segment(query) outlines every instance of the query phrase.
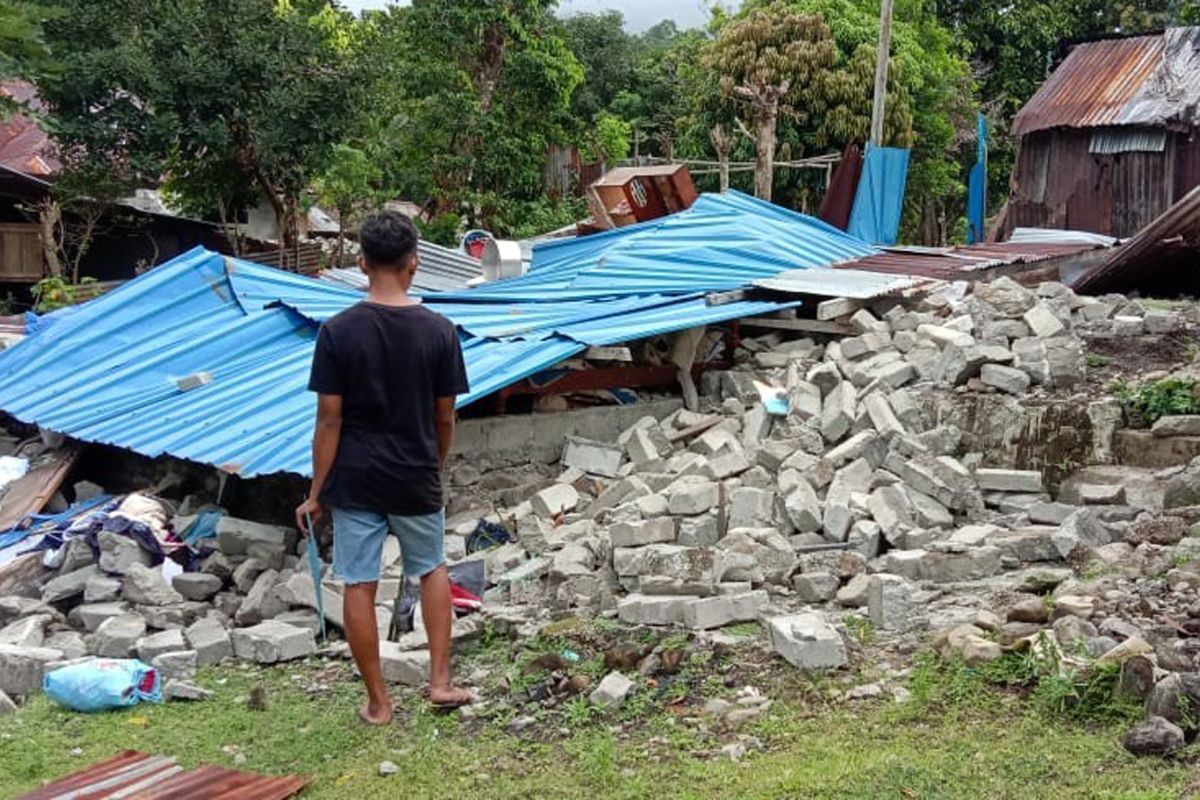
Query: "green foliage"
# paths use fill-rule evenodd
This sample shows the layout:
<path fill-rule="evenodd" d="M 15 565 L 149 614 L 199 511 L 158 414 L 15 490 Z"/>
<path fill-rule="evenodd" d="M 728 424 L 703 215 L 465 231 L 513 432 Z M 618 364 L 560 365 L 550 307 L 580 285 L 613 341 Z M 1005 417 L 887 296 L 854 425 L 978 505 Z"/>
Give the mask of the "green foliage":
<path fill-rule="evenodd" d="M 1133 386 L 1120 382 L 1114 384 L 1112 390 L 1131 417 L 1146 424 L 1150 424 L 1164 416 L 1194 414 L 1200 413 L 1200 388 L 1193 379 L 1180 377 L 1170 377 L 1156 381 L 1143 383 Z"/>
<path fill-rule="evenodd" d="M 462 225 L 462 218 L 456 213 L 447 213 L 427 221 L 419 219 L 414 220 L 422 238 L 437 244 L 448 247 L 456 247 L 459 243 L 458 239 Z"/>
<path fill-rule="evenodd" d="M 629 154 L 633 129 L 630 123 L 606 111 L 602 111 L 597 114 L 585 140 L 584 156 L 588 161 L 609 163 L 625 159 Z"/>
<path fill-rule="evenodd" d="M 60 277 L 49 277 L 41 280 L 33 285 L 31 291 L 35 301 L 34 311 L 38 313 L 45 313 L 73 305 L 77 302 L 76 293 L 79 287 L 71 284 Z M 80 281 L 79 286 L 85 286 L 97 283 L 94 278 L 86 277 Z"/>
<path fill-rule="evenodd" d="M 868 644 L 874 640 L 877 632 L 870 618 L 856 614 L 848 614 L 842 617 L 842 621 L 853 637 L 863 644 Z"/>
<path fill-rule="evenodd" d="M 30 80 L 36 80 L 55 71 L 56 63 L 45 40 L 43 24 L 56 16 L 55 10 L 42 3 L 23 0 L 4 0 L 0 5 L 0 77 L 18 77 Z M 0 107 L 0 116 L 17 107 L 4 97 Z"/>
<path fill-rule="evenodd" d="M 324 172 L 313 181 L 313 193 L 318 203 L 338 211 L 343 225 L 347 223 L 356 205 L 370 200 L 382 175 L 380 167 L 371 160 L 365 151 L 345 144 L 335 144 Z"/>

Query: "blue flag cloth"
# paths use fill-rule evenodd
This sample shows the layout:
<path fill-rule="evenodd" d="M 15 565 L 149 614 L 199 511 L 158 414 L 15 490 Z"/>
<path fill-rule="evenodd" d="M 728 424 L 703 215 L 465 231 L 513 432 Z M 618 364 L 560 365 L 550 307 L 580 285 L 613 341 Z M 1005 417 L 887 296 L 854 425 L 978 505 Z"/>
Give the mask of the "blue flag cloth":
<path fill-rule="evenodd" d="M 977 116 L 977 161 L 970 171 L 968 189 L 968 242 L 973 244 L 985 241 L 986 231 L 987 151 L 988 151 L 987 140 L 988 133 L 986 117 L 980 112 Z"/>
<path fill-rule="evenodd" d="M 897 148 L 869 147 L 866 154 L 847 232 L 861 240 L 881 245 L 892 245 L 896 244 L 905 192 L 910 150 Z"/>

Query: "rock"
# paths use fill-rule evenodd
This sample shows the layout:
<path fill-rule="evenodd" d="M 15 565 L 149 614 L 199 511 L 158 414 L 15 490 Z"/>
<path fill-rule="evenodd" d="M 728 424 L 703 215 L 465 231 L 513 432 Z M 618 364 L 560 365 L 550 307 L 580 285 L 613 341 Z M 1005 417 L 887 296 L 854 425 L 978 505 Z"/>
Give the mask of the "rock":
<path fill-rule="evenodd" d="M 384 760 L 378 764 L 378 774 L 382 777 L 389 777 L 398 773 L 400 768 L 393 762 Z"/>
<path fill-rule="evenodd" d="M 894 545 L 898 544 L 906 531 L 916 526 L 912 504 L 907 494 L 901 486 L 892 485 L 880 487 L 871 492 L 868 498 L 867 506 L 873 518 L 878 524 L 888 542 Z"/>
<path fill-rule="evenodd" d="M 851 578 L 847 584 L 837 591 L 836 596 L 837 601 L 841 606 L 859 608 L 867 606 L 869 602 L 871 582 L 870 576 L 862 573 Z"/>
<path fill-rule="evenodd" d="M 1065 326 L 1053 311 L 1047 303 L 1039 303 L 1023 315 L 1024 320 L 1035 336 L 1044 339 L 1053 337 L 1065 331 Z"/>
<path fill-rule="evenodd" d="M 250 555 L 261 559 L 265 556 L 280 555 L 293 552 L 299 534 L 294 528 L 263 524 L 223 515 L 217 524 L 217 542 L 219 551 L 229 556 Z M 265 567 L 269 558 L 263 562 Z"/>
<path fill-rule="evenodd" d="M 255 625 L 265 620 L 270 619 L 287 610 L 289 605 L 276 590 L 279 582 L 279 573 L 272 569 L 260 574 L 241 604 L 235 616 L 237 623 L 244 626 Z"/>
<path fill-rule="evenodd" d="M 146 636 L 136 643 L 137 657 L 144 662 L 149 663 L 160 654 L 185 650 L 186 648 L 182 631 L 178 629 L 172 629 Z"/>
<path fill-rule="evenodd" d="M 105 602 L 117 600 L 121 596 L 122 583 L 120 579 L 101 575 L 95 575 L 87 580 L 84 590 L 83 601 L 88 604 Z"/>
<path fill-rule="evenodd" d="M 589 702 L 594 706 L 605 708 L 618 708 L 623 705 L 626 699 L 636 686 L 635 682 L 631 680 L 618 671 L 614 671 L 607 674 L 596 688 L 589 696 Z"/>
<path fill-rule="evenodd" d="M 233 657 L 233 648 L 231 639 L 225 628 L 216 620 L 209 618 L 204 618 L 194 623 L 185 630 L 185 638 L 188 646 L 196 652 L 198 665 L 209 665 L 216 664 L 226 658 Z"/>
<path fill-rule="evenodd" d="M 1020 602 L 1009 609 L 1006 616 L 1007 621 L 1028 623 L 1045 624 L 1049 622 L 1050 612 L 1044 600 L 1040 598 L 1034 598 Z"/>
<path fill-rule="evenodd" d="M 578 491 L 572 486 L 568 484 L 555 484 L 535 494 L 530 500 L 534 512 L 544 519 L 552 519 L 556 516 L 574 510 L 581 500 Z"/>
<path fill-rule="evenodd" d="M 185 680 L 173 679 L 167 681 L 163 687 L 163 698 L 168 701 L 184 701 L 193 702 L 210 700 L 214 695 L 212 691 L 205 689 Z"/>
<path fill-rule="evenodd" d="M 121 602 L 110 603 L 88 604 L 77 606 L 68 614 L 68 622 L 75 627 L 84 629 L 93 632 L 107 619 L 129 613 L 131 608 L 126 604 Z"/>
<path fill-rule="evenodd" d="M 1028 390 L 1032 379 L 1025 371 L 1012 367 L 991 363 L 982 365 L 980 372 L 980 380 L 985 384 L 1004 392 L 1016 395 L 1024 395 Z"/>
<path fill-rule="evenodd" d="M 238 658 L 268 664 L 304 658 L 316 652 L 315 639 L 311 631 L 268 620 L 252 627 L 234 630 L 231 635 L 234 652 Z"/>
<path fill-rule="evenodd" d="M 99 569 L 104 572 L 125 575 L 131 566 L 135 564 L 149 568 L 153 563 L 153 556 L 139 545 L 137 540 L 119 533 L 102 531 L 97 535 L 97 542 L 100 552 L 98 561 Z"/>
<path fill-rule="evenodd" d="M 389 641 L 380 641 L 380 660 L 384 680 L 390 683 L 408 686 L 422 686 L 428 678 L 430 665 L 430 653 L 426 650 L 405 650 L 399 644 Z"/>
<path fill-rule="evenodd" d="M 1158 716 L 1151 716 L 1131 729 L 1122 737 L 1122 745 L 1127 751 L 1136 756 L 1146 756 L 1150 755 L 1163 756 L 1183 748 L 1185 744 L 1185 736 L 1183 730 L 1168 720 Z"/>
<path fill-rule="evenodd" d="M 1162 417 L 1155 421 L 1151 428 L 1152 434 L 1157 437 L 1184 436 L 1200 436 L 1200 415 L 1170 415 Z"/>
<path fill-rule="evenodd" d="M 913 608 L 915 588 L 908 580 L 896 575 L 878 574 L 871 578 L 868 593 L 868 612 L 873 625 L 880 630 L 899 632 L 905 631 L 910 627 Z"/>
<path fill-rule="evenodd" d="M 1095 612 L 1097 604 L 1096 598 L 1088 596 L 1072 595 L 1063 595 L 1054 599 L 1054 618 L 1057 619 L 1066 616 L 1073 616 L 1085 619 L 1091 618 Z"/>
<path fill-rule="evenodd" d="M 237 566 L 232 573 L 231 580 L 237 591 L 244 594 L 250 591 L 258 577 L 267 569 L 266 563 L 257 558 L 249 557 Z"/>
<path fill-rule="evenodd" d="M 719 485 L 711 481 L 702 479 L 690 481 L 678 481 L 668 489 L 669 511 L 672 515 L 693 516 L 704 513 L 719 502 Z"/>
<path fill-rule="evenodd" d="M 16 712 L 18 708 L 16 704 L 4 691 L 0 691 L 0 718 Z"/>
<path fill-rule="evenodd" d="M 1180 329 L 1183 321 L 1181 315 L 1177 312 L 1165 309 L 1147 309 L 1143 318 L 1145 329 L 1148 334 L 1157 335 L 1174 333 Z"/>
<path fill-rule="evenodd" d="M 621 447 L 574 436 L 567 436 L 562 457 L 563 466 L 576 468 L 586 473 L 611 478 L 617 477 L 624 458 L 624 454 Z"/>
<path fill-rule="evenodd" d="M 1043 479 L 1042 472 L 999 469 L 981 469 L 975 471 L 975 477 L 980 488 L 986 491 L 990 491 L 1037 494 L 1043 491 Z"/>
<path fill-rule="evenodd" d="M 775 617 L 767 620 L 769 638 L 775 651 L 796 667 L 805 670 L 819 670 L 843 667 L 849 662 L 844 642 L 838 632 L 816 613 L 801 613 L 792 615 Z"/>
<path fill-rule="evenodd" d="M 624 623 L 636 625 L 657 625 L 661 626 L 684 625 L 685 608 L 699 597 L 686 595 L 672 596 L 668 595 L 658 596 L 633 593 L 617 601 L 618 618 Z"/>
<path fill-rule="evenodd" d="M 1115 691 L 1118 696 L 1140 703 L 1145 701 L 1153 690 L 1155 685 L 1153 663 L 1147 656 L 1135 656 L 1125 660 L 1121 665 L 1118 681 Z"/>
<path fill-rule="evenodd" d="M 147 567 L 139 563 L 132 563 L 127 566 L 123 581 L 122 596 L 124 600 L 138 605 L 157 606 L 169 605 L 182 602 L 184 598 L 167 584 L 163 576 L 161 567 Z"/>
<path fill-rule="evenodd" d="M 1147 656 L 1154 653 L 1154 647 L 1138 636 L 1132 636 L 1097 658 L 1098 663 L 1122 664 L 1130 658 L 1137 656 Z M 1103 633 L 1106 627 L 1102 625 L 1100 629 Z M 1197 698 L 1200 699 L 1200 693 Z"/>
<path fill-rule="evenodd" d="M 87 582 L 93 578 L 101 576 L 99 569 L 94 564 L 80 569 L 57 576 L 49 581 L 43 586 L 41 596 L 44 603 L 52 603 L 70 600 L 83 594 L 85 590 Z"/>
<path fill-rule="evenodd" d="M 683 625 L 695 630 L 708 630 L 739 622 L 752 621 L 758 618 L 760 611 L 767 603 L 769 598 L 766 591 L 759 590 L 736 594 L 723 594 L 718 596 L 693 599 L 683 606 Z"/>
<path fill-rule="evenodd" d="M 822 514 L 820 501 L 812 487 L 803 477 L 799 477 L 792 491 L 788 494 L 784 503 L 785 512 L 798 533 L 810 533 L 820 531 L 822 526 Z"/>
<path fill-rule="evenodd" d="M 769 527 L 774 523 L 775 501 L 776 497 L 774 492 L 744 487 L 734 490 L 731 495 L 728 524 L 729 528 L 764 528 Z"/>
<path fill-rule="evenodd" d="M 964 664 L 973 667 L 996 660 L 1003 654 L 1000 644 L 985 638 L 982 630 L 972 625 L 959 625 L 939 635 L 934 646 L 946 657 L 957 655 L 962 658 Z"/>
<path fill-rule="evenodd" d="M 146 634 L 146 622 L 141 616 L 134 614 L 124 614 L 105 619 L 97 628 L 93 637 L 92 648 L 95 656 L 124 659 L 130 657 L 136 644 Z"/>
<path fill-rule="evenodd" d="M 63 659 L 63 653 L 57 650 L 41 647 L 20 647 L 12 645 L 0 645 L 0 693 L 10 696 L 25 697 L 41 691 L 46 665 Z"/>
<path fill-rule="evenodd" d="M 857 393 L 850 381 L 841 381 L 825 396 L 821 418 L 821 433 L 826 442 L 833 444 L 841 440 L 850 430 L 854 422 L 857 400 Z"/>
<path fill-rule="evenodd" d="M 52 619 L 50 614 L 37 614 L 22 618 L 10 623 L 0 630 L 0 644 L 28 647 L 39 647 L 44 644 L 46 624 Z"/>
<path fill-rule="evenodd" d="M 172 581 L 173 588 L 186 599 L 204 602 L 210 599 L 223 588 L 223 580 L 215 575 L 204 573 L 182 573 L 175 576 Z"/>
<path fill-rule="evenodd" d="M 88 655 L 88 646 L 83 635 L 75 631 L 60 631 L 46 637 L 42 644 L 45 648 L 62 651 L 64 659 L 68 660 L 82 658 Z"/>
<path fill-rule="evenodd" d="M 1045 525 L 1060 525 L 1076 510 L 1074 506 L 1059 502 L 1037 502 L 1030 506 L 1027 512 L 1031 523 Z"/>
<path fill-rule="evenodd" d="M 1036 294 L 1009 277 L 1003 276 L 987 283 L 976 283 L 972 290 L 974 296 L 1005 316 L 1011 318 L 1020 317 L 1033 308 L 1037 302 Z"/>
<path fill-rule="evenodd" d="M 674 542 L 676 538 L 676 523 L 674 519 L 667 517 L 658 518 L 637 522 L 621 522 L 610 527 L 609 532 L 610 539 L 613 547 L 637 547 L 652 544 Z"/>
<path fill-rule="evenodd" d="M 792 585 L 798 599 L 805 603 L 823 603 L 834 599 L 840 586 L 840 581 L 837 576 L 826 572 L 815 572 L 795 575 L 792 580 Z"/>
<path fill-rule="evenodd" d="M 157 669 L 164 679 L 175 679 L 187 681 L 194 678 L 198 662 L 198 653 L 194 650 L 179 650 L 170 652 L 161 653 L 148 662 Z"/>

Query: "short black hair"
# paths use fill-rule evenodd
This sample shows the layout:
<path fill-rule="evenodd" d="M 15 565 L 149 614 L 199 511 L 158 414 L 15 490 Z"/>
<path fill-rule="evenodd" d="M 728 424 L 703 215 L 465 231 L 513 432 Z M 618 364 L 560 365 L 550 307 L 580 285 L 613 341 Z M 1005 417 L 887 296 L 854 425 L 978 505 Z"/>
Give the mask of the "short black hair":
<path fill-rule="evenodd" d="M 410 218 L 401 213 L 393 211 L 382 211 L 368 218 L 361 225 L 359 239 L 363 256 L 371 267 L 388 269 L 393 268 L 398 269 L 407 265 L 410 257 L 416 252 L 419 238 L 418 231 Z"/>

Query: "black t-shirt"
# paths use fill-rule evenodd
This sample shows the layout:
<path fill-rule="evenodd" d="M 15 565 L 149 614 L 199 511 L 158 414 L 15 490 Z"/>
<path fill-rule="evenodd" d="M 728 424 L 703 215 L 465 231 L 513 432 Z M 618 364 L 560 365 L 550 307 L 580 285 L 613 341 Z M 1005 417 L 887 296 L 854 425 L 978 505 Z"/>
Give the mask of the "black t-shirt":
<path fill-rule="evenodd" d="M 435 398 L 459 395 L 468 390 L 466 371 L 456 330 L 449 320 L 419 305 L 396 307 L 361 301 L 323 323 L 315 346 L 309 389 L 320 394 L 340 395 L 343 399 L 343 422 L 337 457 L 319 498 L 327 506 L 401 515 L 421 515 L 435 512 L 444 507 L 435 422 Z"/>

